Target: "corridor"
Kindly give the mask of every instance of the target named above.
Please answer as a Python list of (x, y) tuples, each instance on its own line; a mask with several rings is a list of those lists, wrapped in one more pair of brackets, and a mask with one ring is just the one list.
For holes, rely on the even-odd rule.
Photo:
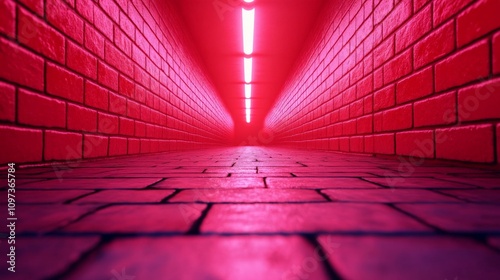
[[(23, 265), (14, 279), (45, 279), (56, 276), (67, 279), (429, 279), (479, 279), (495, 279), (500, 271), (500, 204), (499, 173), (493, 170), (432, 161), (413, 166), (393, 160), (328, 152), (319, 152), (277, 148), (235, 147), (199, 151), (170, 153), (77, 163), (70, 169), (43, 167), (21, 170), (17, 176), (31, 178), (17, 182), (17, 193), (19, 197), (18, 262)], [(3, 269), (0, 275), (9, 276)]]
[(323, 279), (368, 280), (434, 279), (438, 280), (499, 279), (500, 267), (500, 0), (0, 0), (0, 280), (135, 280), (194, 279), (210, 280), (257, 279), (310, 280)]

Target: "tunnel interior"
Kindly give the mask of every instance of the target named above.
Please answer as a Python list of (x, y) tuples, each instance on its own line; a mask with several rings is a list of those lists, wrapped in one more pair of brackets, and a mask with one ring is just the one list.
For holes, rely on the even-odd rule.
[(0, 185), (2, 219), (7, 222), (0, 241), (1, 279), (421, 279), (493, 279), (499, 275), (500, 249), (500, 17), (500, 0), (0, 0), (0, 158), (3, 181)]

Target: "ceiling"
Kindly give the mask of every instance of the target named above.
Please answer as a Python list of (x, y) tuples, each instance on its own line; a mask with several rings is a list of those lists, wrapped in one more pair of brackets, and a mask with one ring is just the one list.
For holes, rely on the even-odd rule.
[[(247, 4), (240, 0), (176, 0), (179, 11), (195, 44), (216, 87), (227, 108), (232, 115), (235, 123), (237, 138), (242, 139), (258, 132), (270, 108), (279, 93), (281, 88), (314, 24), (325, 0), (256, 0), (251, 4)], [(255, 28), (253, 60), (252, 103), (252, 120), (250, 124), (245, 123), (244, 85), (242, 23), (242, 15), (241, 8), (245, 7), (255, 7)]]

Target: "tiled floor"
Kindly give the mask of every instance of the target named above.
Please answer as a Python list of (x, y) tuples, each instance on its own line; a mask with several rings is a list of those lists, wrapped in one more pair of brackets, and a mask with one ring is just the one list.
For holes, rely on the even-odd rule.
[[(17, 180), (16, 275), (7, 271), (5, 259), (1, 261), (0, 279), (81, 279), (85, 280), (226, 279), (498, 279), (500, 272), (500, 173), (491, 169), (466, 167), (448, 163), (429, 161), (414, 166), (406, 161), (326, 152), (250, 147), (237, 147), (204, 151), (182, 152), (74, 163), (70, 166), (21, 169), (16, 172)], [(5, 186), (2, 192), (2, 207), (7, 208)], [(7, 242), (2, 238), (2, 259), (7, 251)]]

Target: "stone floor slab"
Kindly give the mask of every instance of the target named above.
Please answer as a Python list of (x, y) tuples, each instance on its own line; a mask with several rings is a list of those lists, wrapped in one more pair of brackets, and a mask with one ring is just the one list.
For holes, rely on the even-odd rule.
[(430, 232), (429, 228), (385, 205), (345, 203), (310, 203), (308, 204), (249, 204), (214, 205), (208, 214), (201, 227), (202, 232), (233, 233), (303, 233), (326, 232), (350, 233), (369, 232)]

